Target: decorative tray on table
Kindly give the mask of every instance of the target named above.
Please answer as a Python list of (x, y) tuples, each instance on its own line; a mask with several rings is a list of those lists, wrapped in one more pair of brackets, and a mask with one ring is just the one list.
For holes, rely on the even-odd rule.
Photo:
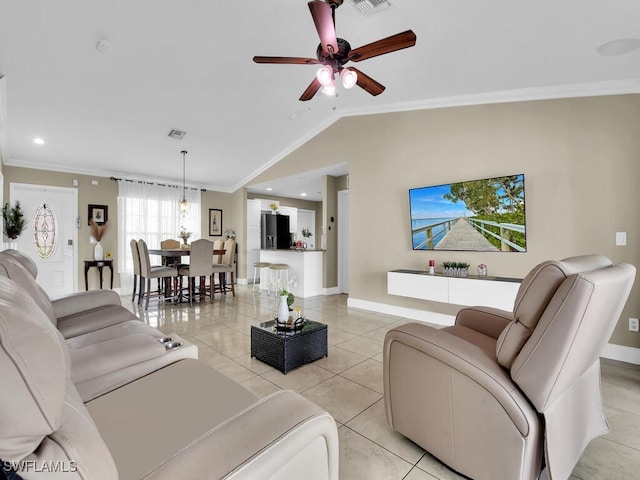
[(304, 327), (305, 319), (301, 317), (294, 321), (286, 322), (280, 322), (276, 316), (275, 321), (275, 327), (276, 331), (283, 332), (291, 332), (300, 331)]

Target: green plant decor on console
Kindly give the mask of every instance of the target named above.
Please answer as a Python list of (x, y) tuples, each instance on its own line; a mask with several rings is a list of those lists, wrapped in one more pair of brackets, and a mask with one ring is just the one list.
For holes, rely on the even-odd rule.
[(26, 221), (19, 201), (16, 201), (15, 206), (12, 208), (8, 202), (2, 207), (3, 228), (3, 232), (9, 239), (14, 240), (23, 232), (26, 227)]

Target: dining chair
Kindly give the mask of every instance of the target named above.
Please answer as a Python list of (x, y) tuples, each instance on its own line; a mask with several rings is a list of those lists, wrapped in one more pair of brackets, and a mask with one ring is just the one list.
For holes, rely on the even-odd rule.
[[(188, 263), (183, 263), (182, 258), (180, 257), (166, 257), (162, 256), (162, 264), (168, 266), (173, 267), (179, 270), (179, 269), (188, 265)], [(178, 240), (174, 239), (165, 239), (160, 242), (161, 249), (181, 249), (181, 244)], [(179, 275), (175, 277), (173, 284), (173, 288), (177, 293)]]
[[(213, 246), (213, 250), (223, 250), (224, 248), (224, 240), (220, 239), (219, 239), (214, 242)], [(213, 263), (216, 264), (221, 264), (222, 262), (222, 255), (214, 255), (213, 259)]]
[(193, 305), (193, 299), (195, 292), (195, 279), (199, 277), (200, 281), (199, 293), (202, 298), (206, 295), (206, 277), (209, 277), (210, 284), (209, 291), (210, 301), (213, 302), (214, 279), (214, 274), (213, 265), (211, 261), (214, 243), (206, 239), (200, 239), (191, 243), (190, 250), (190, 255), (191, 259), (190, 264), (181, 267), (178, 271), (180, 278), (180, 288), (181, 296), (183, 291), (182, 278), (186, 275), (188, 282), (189, 305)]
[(172, 239), (165, 239), (160, 242), (161, 249), (179, 249), (180, 247), (180, 243), (178, 240)]
[(145, 309), (148, 309), (149, 301), (151, 296), (155, 296), (159, 297), (164, 294), (166, 297), (167, 291), (166, 284), (163, 292), (159, 285), (157, 293), (153, 294), (151, 291), (151, 279), (155, 278), (160, 280), (163, 279), (175, 278), (178, 274), (178, 270), (175, 268), (163, 265), (159, 266), (151, 266), (148, 247), (145, 241), (141, 239), (138, 242), (138, 248), (140, 259), (141, 276), (146, 280), (146, 288), (142, 288), (145, 282), (141, 282), (141, 287), (139, 297), (139, 305), (145, 299)]
[(131, 251), (133, 260), (133, 286), (132, 303), (135, 299), (137, 293), (139, 297), (139, 294), (137, 291), (138, 287), (138, 283), (140, 283), (140, 293), (143, 287), (142, 284), (143, 278), (141, 274), (140, 259), (137, 240), (133, 239), (130, 242)]
[[(218, 274), (218, 279), (219, 285), (217, 290), (221, 293), (225, 293), (231, 291), (234, 297), (235, 295), (235, 289), (234, 285), (235, 281), (234, 275), (236, 256), (236, 243), (234, 239), (227, 239), (224, 243), (224, 248), (225, 252), (222, 256), (221, 262), (217, 264), (213, 264), (213, 271)], [(227, 285), (227, 279), (230, 278), (230, 283)], [(230, 275), (226, 276), (228, 272)]]

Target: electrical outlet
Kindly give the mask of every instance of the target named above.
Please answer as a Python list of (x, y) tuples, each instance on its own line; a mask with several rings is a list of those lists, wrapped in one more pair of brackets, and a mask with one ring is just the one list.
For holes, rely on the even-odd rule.
[(639, 319), (637, 318), (629, 318), (629, 331), (639, 332), (640, 330)]

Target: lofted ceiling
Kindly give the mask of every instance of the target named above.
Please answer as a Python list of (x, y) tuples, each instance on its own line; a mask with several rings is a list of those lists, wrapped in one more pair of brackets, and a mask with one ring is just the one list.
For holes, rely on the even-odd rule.
[[(168, 1), (164, 0), (6, 0), (0, 3), (0, 110), (2, 150), (4, 164), (90, 174), (180, 182), (182, 173), (181, 150), (187, 149), (187, 184), (231, 193), (342, 116), (457, 104), (613, 93), (640, 92), (640, 49), (621, 55), (600, 55), (596, 49), (611, 40), (640, 38), (640, 2), (636, 0), (541, 0), (537, 1), (477, 0), (390, 0), (390, 8), (366, 16), (347, 0), (336, 12), (337, 35), (348, 40), (354, 48), (411, 28), (417, 35), (416, 47), (359, 62), (356, 66), (388, 88), (375, 98), (357, 87), (331, 98), (320, 94), (307, 103), (297, 100), (314, 77), (317, 67), (305, 65), (259, 65), (252, 62), (253, 55), (314, 57), (319, 40), (305, 0)], [(181, 141), (167, 137), (172, 128), (188, 132)], [(95, 46), (103, 39), (109, 43), (102, 53)], [(45, 145), (33, 144), (34, 137), (44, 138)], [(624, 41), (622, 47), (635, 45)]]

